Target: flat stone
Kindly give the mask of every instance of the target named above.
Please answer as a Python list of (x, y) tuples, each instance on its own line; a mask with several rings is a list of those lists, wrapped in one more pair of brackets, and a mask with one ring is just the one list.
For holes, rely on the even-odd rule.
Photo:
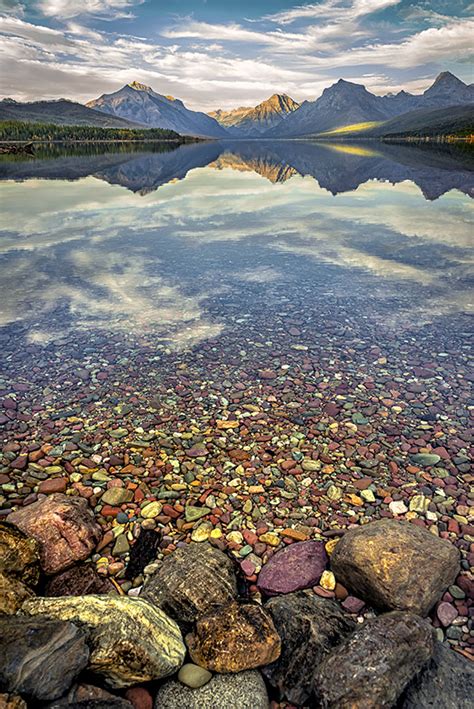
[(276, 660), (280, 655), (281, 641), (273, 623), (271, 615), (256, 603), (241, 603), (233, 601), (197, 619), (194, 632), (186, 635), (186, 642), (193, 662), (211, 671), (223, 673), (230, 672), (234, 673), (266, 665)]
[(422, 453), (416, 454), (411, 456), (411, 459), (414, 464), (419, 466), (426, 467), (436, 465), (441, 459), (440, 455), (435, 454)]
[(113, 487), (106, 490), (103, 494), (101, 498), (101, 503), (106, 504), (113, 506), (118, 506), (127, 502), (130, 502), (133, 498), (133, 492), (124, 488), (117, 487)]
[(474, 664), (459, 654), (453, 651), (448, 645), (436, 642), (433, 657), (420, 674), (415, 677), (405, 690), (398, 709), (472, 709), (474, 693)]
[(145, 519), (152, 519), (160, 515), (162, 511), (163, 506), (161, 502), (157, 501), (153, 501), (144, 506), (140, 511), (140, 515)]
[(91, 653), (87, 669), (104, 677), (107, 684), (112, 687), (121, 688), (165, 677), (177, 671), (184, 661), (185, 648), (179, 628), (162, 610), (141, 599), (118, 596), (106, 596), (91, 595), (79, 597), (38, 598), (27, 601), (21, 611), (32, 616), (47, 616), (79, 623), (89, 631), (91, 642)]
[(211, 510), (206, 507), (198, 507), (187, 505), (185, 508), (185, 518), (187, 522), (193, 522), (209, 514), (210, 514)]
[(272, 598), (265, 604), (265, 608), (271, 615), (282, 642), (282, 651), (279, 659), (263, 668), (262, 672), (271, 685), (278, 690), (280, 699), (299, 705), (307, 704), (312, 691), (314, 670), (331, 649), (339, 644), (353, 631), (355, 624), (345, 616), (336, 602), (319, 598), (311, 591), (300, 591)]
[(16, 616), (0, 617), (0, 654), (2, 658), (0, 665), (0, 686), (4, 691), (23, 694), (31, 698), (44, 701), (56, 699), (67, 691), (77, 675), (87, 666), (89, 651), (86, 641), (86, 633), (70, 622), (45, 618), (28, 618)]
[(269, 701), (264, 681), (258, 671), (248, 671), (235, 674), (215, 674), (208, 684), (198, 689), (192, 689), (175, 680), (168, 681), (159, 688), (155, 702), (155, 709), (269, 709)]
[(202, 667), (191, 663), (187, 663), (182, 666), (178, 674), (178, 680), (183, 684), (191, 688), (197, 689), (208, 683), (212, 678), (212, 673)]
[(200, 616), (206, 613), (215, 606), (223, 605), (237, 597), (237, 584), (232, 561), (222, 552), (207, 544), (191, 544), (177, 549), (163, 560), (160, 567), (149, 579), (141, 593), (141, 597), (161, 608), (179, 623), (186, 624), (192, 623)]
[(308, 541), (304, 542), (296, 542), (276, 553), (261, 570), (258, 577), (257, 584), (261, 592), (268, 596), (272, 596), (282, 593), (289, 593), (316, 585), (325, 569), (328, 559), (323, 543), (316, 541)]
[(426, 615), (447, 587), (454, 582), (459, 572), (459, 551), (448, 541), (440, 539), (421, 528), (408, 522), (390, 519), (384, 519), (348, 530), (337, 545), (331, 557), (331, 567), (338, 581), (359, 597), (377, 608), (406, 610)]
[(40, 545), (40, 562), (45, 573), (51, 574), (57, 573), (88, 557), (97, 544), (102, 534), (101, 528), (95, 520), (86, 500), (79, 497), (70, 497), (60, 494), (53, 494), (18, 510), (8, 515), (8, 522), (14, 523), (26, 534), (36, 539)]
[(408, 684), (431, 658), (434, 650), (434, 641), (431, 627), (427, 621), (412, 613), (394, 611), (369, 620), (322, 661), (315, 671), (314, 690), (317, 702), (324, 707), (359, 709), (379, 709), (379, 707), (392, 707)]

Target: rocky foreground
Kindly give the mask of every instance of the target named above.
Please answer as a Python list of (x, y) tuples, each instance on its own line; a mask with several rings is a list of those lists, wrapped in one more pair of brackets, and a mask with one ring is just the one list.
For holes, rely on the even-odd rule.
[[(127, 570), (133, 582), (126, 588), (106, 574), (100, 575), (89, 559), (105, 542), (85, 499), (55, 492), (13, 512), (0, 525), (0, 708), (11, 709), (26, 707), (99, 709), (109, 707), (121, 709), (262, 709), (281, 706), (320, 707), (329, 709), (408, 708), (468, 709), (474, 695), (474, 666), (463, 652), (450, 649), (439, 626), (451, 625), (457, 612), (453, 598), (470, 605), (473, 585), (461, 574), (460, 553), (453, 544), (407, 521), (387, 519), (350, 527), (325, 539), (299, 540), (288, 535), (286, 544), (268, 556), (251, 584), (246, 577), (245, 559), (219, 548), (218, 537), (182, 544), (165, 556), (158, 554), (159, 536), (156, 530), (144, 528), (132, 547)], [(436, 622), (425, 618), (435, 609)], [(195, 518), (198, 508), (189, 509)]]

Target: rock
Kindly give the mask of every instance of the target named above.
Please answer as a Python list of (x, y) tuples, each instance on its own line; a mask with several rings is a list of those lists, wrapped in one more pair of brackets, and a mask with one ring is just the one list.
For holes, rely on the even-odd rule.
[(248, 671), (235, 674), (214, 675), (208, 684), (198, 689), (190, 689), (174, 679), (162, 685), (158, 691), (155, 702), (155, 709), (269, 709), (269, 701), (264, 681), (258, 671)]
[(394, 611), (369, 620), (329, 655), (322, 662), (316, 669), (314, 679), (314, 688), (316, 699), (323, 709), (379, 709), (383, 707), (392, 707), (407, 685), (431, 658), (434, 650), (433, 632), (427, 621), (412, 613)]
[(258, 588), (268, 597), (282, 593), (289, 593), (316, 585), (325, 569), (327, 562), (327, 555), (323, 543), (317, 541), (296, 542), (274, 554), (260, 572), (257, 581)]
[(444, 627), (448, 626), (458, 617), (458, 613), (455, 607), (451, 604), (447, 602), (441, 602), (436, 609), (436, 613), (439, 620)]
[(0, 690), (10, 692), (24, 694), (37, 700), (50, 700), (58, 698), (67, 691), (77, 675), (86, 667), (89, 656), (85, 632), (72, 623), (44, 618), (9, 617), (0, 617), (0, 654), (2, 658), (0, 665)]
[(160, 567), (149, 580), (141, 593), (141, 597), (163, 609), (170, 617), (183, 624), (189, 624), (214, 607), (224, 604), (237, 597), (237, 584), (232, 561), (223, 553), (207, 544), (190, 544), (175, 551), (164, 559)]
[(184, 661), (185, 649), (181, 634), (177, 625), (162, 611), (144, 600), (118, 596), (104, 596), (91, 595), (84, 596), (53, 598), (37, 598), (26, 602), (21, 611), (31, 616), (44, 615), (79, 623), (89, 630), (91, 641), (91, 652), (88, 667), (91, 671), (103, 676), (108, 686), (120, 688), (165, 677), (177, 671)]
[(17, 578), (28, 586), (34, 587), (38, 583), (40, 571), (39, 558), (39, 552), (40, 548), (38, 542), (34, 539), (28, 536), (14, 525), (4, 521), (0, 521), (0, 573)]
[(127, 700), (131, 702), (133, 709), (153, 709), (153, 700), (152, 696), (148, 690), (144, 687), (132, 687), (125, 692), (125, 696)]
[(269, 599), (264, 608), (270, 613), (282, 642), (282, 651), (279, 659), (263, 668), (262, 672), (272, 686), (278, 690), (281, 698), (293, 703), (302, 705), (306, 703), (312, 692), (314, 670), (331, 649), (342, 642), (348, 634), (353, 631), (355, 624), (345, 616), (336, 602), (319, 598), (311, 591), (301, 591)]
[(111, 592), (116, 593), (115, 589), (109, 581), (99, 576), (94, 567), (90, 564), (79, 564), (55, 576), (48, 578), (44, 590), (44, 595), (49, 597), (72, 596), (79, 596), (91, 594), (106, 594)]
[(223, 673), (230, 672), (234, 673), (266, 665), (278, 659), (281, 649), (281, 641), (273, 623), (271, 615), (256, 603), (241, 603), (233, 601), (197, 619), (194, 632), (186, 635), (186, 642), (193, 662), (211, 671)]
[(188, 663), (183, 665), (178, 674), (178, 680), (185, 685), (191, 688), (196, 689), (201, 687), (208, 683), (212, 678), (213, 674), (206, 669), (192, 663)]
[(393, 515), (398, 515), (405, 514), (408, 510), (408, 509), (405, 504), (402, 500), (396, 500), (398, 501), (393, 501), (389, 503), (389, 508)]
[(143, 573), (144, 568), (156, 558), (160, 548), (161, 535), (153, 530), (146, 529), (142, 529), (138, 538), (131, 548), (129, 562), (126, 570), (125, 577), (131, 580)]
[(113, 487), (106, 490), (103, 494), (101, 498), (101, 503), (106, 504), (113, 506), (119, 506), (127, 502), (130, 502), (133, 498), (133, 492), (124, 488), (117, 487)]
[(27, 705), (25, 701), (18, 695), (4, 694), (0, 694), (0, 709), (27, 709)]
[(436, 465), (441, 459), (440, 455), (434, 454), (424, 453), (420, 453), (411, 456), (411, 460), (416, 465), (424, 467)]
[(474, 664), (449, 648), (450, 647), (437, 641), (433, 657), (423, 671), (414, 678), (405, 691), (398, 709), (472, 709), (472, 702), (474, 695)]
[(67, 694), (67, 695), (47, 705), (46, 709), (134, 709), (133, 704), (125, 699), (109, 692), (102, 688), (90, 685), (82, 684), (78, 685), (74, 685)]
[(25, 600), (34, 596), (33, 592), (24, 584), (15, 577), (10, 577), (0, 572), (0, 614), (12, 615), (17, 612)]
[(408, 522), (389, 519), (383, 519), (347, 531), (337, 545), (331, 557), (331, 567), (337, 580), (359, 597), (378, 608), (406, 610), (426, 615), (446, 588), (454, 582), (459, 571), (459, 553), (455, 546)]
[(17, 525), (22, 531), (36, 539), (40, 544), (40, 560), (43, 570), (48, 574), (57, 573), (88, 557), (98, 542), (101, 536), (101, 529), (95, 520), (86, 500), (78, 497), (70, 497), (60, 494), (53, 494), (8, 515), (8, 521)]
[(161, 514), (162, 509), (163, 505), (160, 501), (154, 501), (150, 502), (143, 507), (140, 512), (141, 516), (145, 519), (152, 519), (156, 517)]

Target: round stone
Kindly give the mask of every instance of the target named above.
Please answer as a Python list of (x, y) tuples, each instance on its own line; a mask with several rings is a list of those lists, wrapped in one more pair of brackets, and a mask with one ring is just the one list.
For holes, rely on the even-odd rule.
[(212, 677), (212, 673), (203, 668), (191, 663), (183, 665), (178, 674), (178, 679), (180, 682), (188, 687), (195, 689), (202, 687), (210, 681)]

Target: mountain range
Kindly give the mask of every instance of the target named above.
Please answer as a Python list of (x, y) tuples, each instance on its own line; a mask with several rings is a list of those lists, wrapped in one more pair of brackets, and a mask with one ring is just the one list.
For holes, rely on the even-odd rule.
[(469, 131), (474, 122), (474, 84), (468, 85), (449, 72), (442, 72), (424, 93), (416, 95), (403, 91), (383, 96), (373, 94), (362, 85), (341, 79), (323, 91), (318, 99), (300, 104), (285, 94), (275, 94), (255, 107), (242, 107), (231, 111), (217, 110), (208, 114), (188, 109), (181, 100), (157, 93), (150, 87), (138, 82), (127, 84), (117, 91), (90, 101), (84, 106), (67, 100), (20, 103), (8, 98), (0, 102), (0, 120), (16, 120), (75, 125), (93, 125), (106, 127), (165, 128), (186, 135), (211, 138), (254, 138), (276, 139), (312, 137), (339, 132), (370, 137), (396, 135), (409, 131), (413, 125), (422, 133), (425, 121), (431, 122), (432, 128), (450, 125), (449, 120), (452, 112), (445, 109), (456, 106), (456, 122), (452, 124), (455, 130)]

